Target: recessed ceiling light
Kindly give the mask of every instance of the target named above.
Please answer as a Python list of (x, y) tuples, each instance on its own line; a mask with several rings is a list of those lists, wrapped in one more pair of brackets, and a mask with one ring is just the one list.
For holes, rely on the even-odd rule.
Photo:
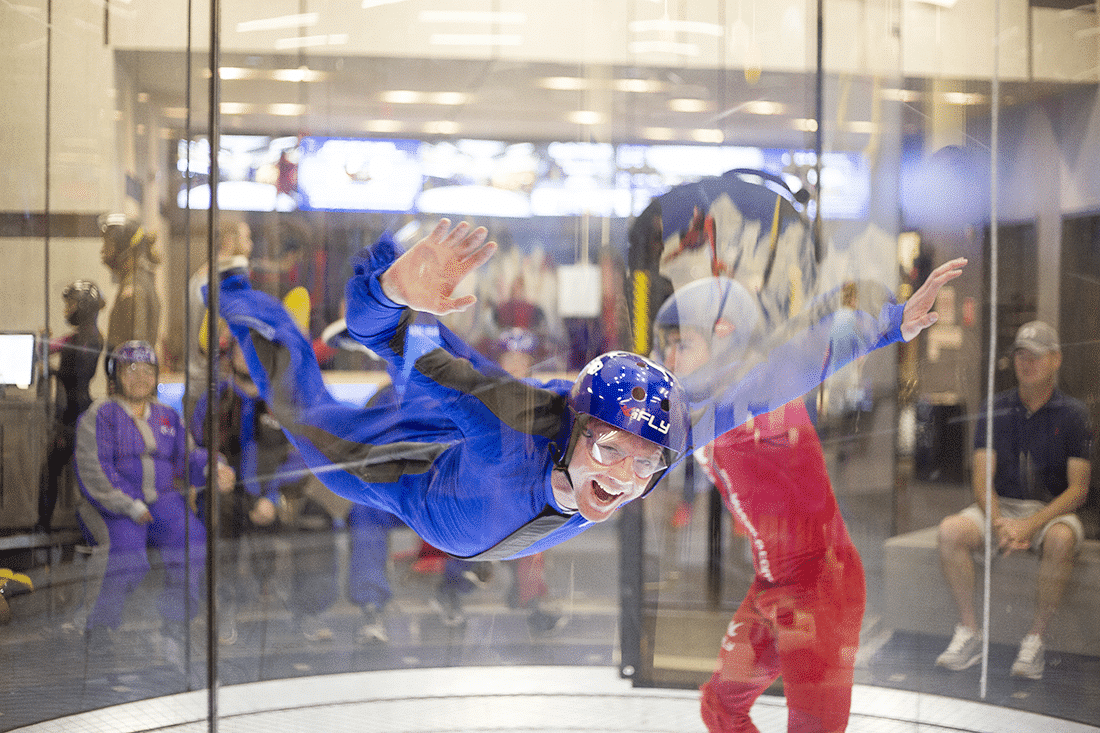
[(589, 85), (586, 79), (575, 77), (546, 77), (539, 80), (538, 85), (546, 89), (568, 91), (576, 91), (588, 89)]
[(696, 44), (688, 43), (678, 43), (657, 40), (659, 41), (636, 41), (629, 44), (628, 48), (631, 53), (641, 55), (653, 53), (667, 53), (676, 55), (696, 57), (700, 56), (700, 49)]
[(427, 134), (452, 135), (456, 134), (459, 130), (459, 126), (455, 121), (434, 121), (426, 123), (423, 127), (423, 132)]
[(422, 103), (424, 100), (424, 94), (420, 92), (408, 90), (389, 90), (381, 93), (380, 97), (383, 102), (398, 104), (411, 104)]
[(567, 120), (572, 123), (584, 125), (592, 125), (599, 124), (604, 121), (604, 116), (599, 112), (588, 110), (577, 110), (567, 114)]
[(303, 104), (291, 103), (276, 103), (268, 105), (268, 113), (277, 116), (299, 116), (305, 113), (307, 107)]
[(791, 121), (792, 127), (797, 130), (805, 132), (816, 132), (818, 128), (817, 120), (810, 118), (796, 118)]
[(624, 92), (645, 93), (659, 92), (665, 90), (665, 85), (661, 82), (655, 80), (637, 79), (617, 79), (614, 83), (614, 89)]
[(697, 142), (710, 143), (721, 143), (725, 140), (723, 131), (717, 129), (695, 129), (690, 131), (690, 137)]
[(517, 34), (431, 34), (429, 38), (429, 45), (464, 46), (520, 46), (522, 42), (522, 36)]
[(777, 115), (785, 113), (785, 106), (776, 102), (761, 100), (756, 100), (745, 103), (740, 110), (748, 114), (761, 115)]
[[(234, 80), (257, 79), (261, 77), (260, 70), (240, 67), (219, 67), (219, 77), (223, 80)], [(205, 75), (209, 78), (209, 72)]]
[(303, 66), (295, 69), (276, 69), (271, 71), (271, 78), (278, 81), (299, 82), (317, 82), (327, 80), (330, 76), (328, 73), (310, 69), (307, 67)]
[(372, 8), (404, 2), (404, 0), (362, 0), (361, 7), (364, 9)]
[(271, 18), (240, 22), (236, 26), (236, 31), (240, 33), (303, 27), (310, 27), (318, 23), (319, 13), (308, 13), (280, 16)]
[(400, 131), (403, 127), (402, 123), (396, 120), (390, 120), (376, 119), (364, 122), (363, 129), (369, 132), (388, 133), (392, 133)]
[(223, 102), (218, 106), (222, 115), (240, 115), (253, 113), (255, 110), (255, 106), (251, 104), (230, 102)]
[(348, 34), (331, 34), (329, 35), (320, 35), (284, 38), (275, 41), (274, 47), (279, 50), (284, 50), (331, 45), (347, 45), (349, 38)]
[(663, 127), (647, 127), (642, 129), (642, 135), (648, 139), (659, 140), (670, 140), (675, 138), (675, 131), (671, 128)]
[(418, 16), (419, 21), (423, 23), (488, 23), (511, 24), (524, 24), (528, 21), (526, 14), (521, 12), (466, 11), (465, 11), (421, 10)]
[(469, 95), (459, 92), (438, 92), (425, 95), (426, 101), (433, 104), (454, 106), (466, 104), (469, 100)]
[(696, 113), (706, 111), (710, 108), (710, 104), (707, 100), (687, 98), (677, 98), (668, 100), (668, 106), (672, 111), (688, 113)]
[(633, 21), (628, 26), (629, 30), (636, 33), (651, 32), (675, 32), (692, 33), (720, 37), (724, 35), (724, 30), (722, 26), (717, 24), (695, 21), (676, 21), (663, 18), (650, 20)]

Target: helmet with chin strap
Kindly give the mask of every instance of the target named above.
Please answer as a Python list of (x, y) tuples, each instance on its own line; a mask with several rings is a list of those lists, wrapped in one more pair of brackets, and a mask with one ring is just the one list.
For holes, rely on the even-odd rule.
[[(669, 465), (686, 450), (690, 426), (687, 398), (677, 379), (669, 371), (647, 358), (624, 351), (613, 351), (595, 358), (581, 371), (570, 392), (568, 402), (575, 419), (568, 449), (562, 459), (561, 465), (567, 465), (580, 434), (590, 419), (595, 418), (617, 429), (636, 435), (662, 447)], [(653, 487), (665, 471), (660, 471), (653, 475), (647, 491)]]
[(123, 343), (114, 349), (106, 361), (106, 371), (108, 379), (114, 387), (118, 388), (118, 377), (122, 365), (137, 363), (149, 363), (159, 370), (159, 363), (153, 346), (146, 341), (132, 340)]

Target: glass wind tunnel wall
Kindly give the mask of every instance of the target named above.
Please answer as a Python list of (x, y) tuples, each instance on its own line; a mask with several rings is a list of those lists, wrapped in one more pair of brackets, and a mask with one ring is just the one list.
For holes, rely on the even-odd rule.
[[(1021, 324), (1044, 319), (1062, 336), (1060, 386), (1097, 417), (1093, 369), (1097, 183), (1089, 165), (1097, 149), (1095, 10), (1060, 2), (868, 3), (727, 0), (429, 4), (414, 0), (383, 3), (70, 5), (41, 0), (1, 8), (4, 177), (0, 177), (0, 232), (6, 253), (4, 339), (38, 335), (32, 379), (6, 375), (16, 352), (0, 346), (0, 568), (7, 568), (0, 646), (6, 669), (0, 730), (186, 691), (208, 693), (214, 719), (219, 687), (311, 675), (466, 666), (612, 667), (636, 686), (693, 689), (711, 678), (736, 609), (763, 576), (819, 565), (866, 589), (843, 602), (864, 609), (848, 630), (857, 725), (870, 689), (891, 688), (971, 700), (1097, 725), (1097, 492), (1079, 510), (1087, 538), (1045, 637), (1047, 667), (1040, 681), (1008, 673), (1033, 614), (1037, 558), (1018, 552), (991, 565), (988, 657), (960, 673), (937, 667), (959, 614), (939, 567), (935, 527), (973, 501), (971, 450), (988, 391), (1015, 385), (1010, 347)], [(753, 481), (738, 485), (714, 453), (700, 453), (674, 467), (653, 492), (575, 538), (526, 560), (461, 564), (447, 559), (390, 516), (337, 497), (299, 463), (273, 415), (259, 405), (223, 324), (207, 320), (198, 299), (219, 243), (233, 241), (217, 268), (246, 267), (253, 287), (280, 299), (305, 334), (335, 398), (358, 407), (386, 395), (391, 378), (378, 356), (339, 336), (353, 257), (388, 230), (407, 248), (444, 216), (485, 226), (500, 246), (495, 258), (459, 286), (478, 303), (441, 323), (489, 358), (525, 377), (571, 379), (595, 355), (617, 348), (668, 360), (669, 329), (657, 314), (668, 299), (717, 276), (735, 282), (753, 304), (711, 324), (721, 340), (740, 330), (746, 341), (685, 383), (700, 405), (824, 306), (874, 311), (885, 291), (904, 301), (937, 264), (964, 255), (970, 264), (939, 296), (939, 321), (913, 341), (875, 351), (826, 379), (779, 421), (760, 414), (731, 437)], [(76, 460), (107, 460), (82, 449), (70, 403), (76, 355), (91, 355), (90, 398), (110, 399), (103, 353), (92, 353), (66, 308), (65, 287), (92, 280), (106, 303), (95, 319), (104, 337), (117, 322), (156, 346), (160, 398), (200, 440), (216, 424), (220, 447), (242, 479), (229, 494), (177, 486), (179, 530), (148, 526), (149, 547), (96, 544), (90, 524), (105, 516), (82, 494)], [(108, 222), (133, 222), (122, 257), (111, 258), (104, 236)], [(218, 378), (237, 387), (211, 393), (206, 354), (214, 343)], [(220, 399), (208, 426), (201, 407), (213, 393)], [(433, 336), (433, 320), (419, 319), (416, 334)], [(134, 293), (153, 295), (139, 317)], [(985, 608), (983, 564), (975, 598)]]

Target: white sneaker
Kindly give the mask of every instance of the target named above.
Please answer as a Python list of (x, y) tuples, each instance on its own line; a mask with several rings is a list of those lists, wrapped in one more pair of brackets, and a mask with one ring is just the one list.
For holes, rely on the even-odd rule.
[(960, 624), (956, 626), (954, 634), (946, 650), (940, 654), (936, 661), (936, 665), (955, 671), (960, 671), (968, 668), (975, 664), (981, 657), (981, 634)]
[(1045, 650), (1041, 637), (1035, 634), (1030, 634), (1022, 640), (1017, 657), (1011, 668), (1011, 675), (1036, 680), (1041, 679), (1045, 668)]
[(373, 604), (367, 604), (362, 607), (363, 617), (363, 623), (356, 632), (356, 642), (363, 644), (368, 644), (376, 642), (384, 643), (390, 641), (384, 625), (380, 610)]

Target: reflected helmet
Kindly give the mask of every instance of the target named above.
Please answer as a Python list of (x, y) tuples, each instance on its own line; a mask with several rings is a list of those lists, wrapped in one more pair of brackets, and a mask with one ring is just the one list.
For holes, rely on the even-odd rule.
[(148, 363), (159, 369), (159, 363), (153, 346), (146, 341), (132, 340), (124, 343), (115, 348), (109, 356), (106, 362), (106, 371), (108, 379), (116, 385), (121, 364)]
[(539, 339), (532, 331), (523, 328), (515, 327), (504, 330), (497, 340), (496, 347), (500, 353), (515, 352), (530, 354), (535, 354), (539, 346)]
[(76, 307), (74, 312), (69, 318), (69, 322), (74, 325), (94, 318), (103, 307), (107, 304), (97, 285), (89, 280), (76, 280), (67, 286), (62, 293), (62, 299), (74, 303)]
[(654, 322), (658, 343), (663, 351), (662, 339), (671, 331), (687, 328), (694, 329), (706, 339), (710, 352), (710, 362), (717, 364), (726, 364), (740, 360), (760, 319), (756, 300), (742, 284), (727, 277), (709, 277), (693, 281), (675, 291), (658, 310)]
[(99, 217), (99, 222), (104, 245), (103, 252), (103, 263), (113, 269), (117, 269), (123, 262), (139, 254), (143, 254), (158, 263), (160, 259), (153, 254), (152, 248), (157, 238), (154, 233), (146, 231), (139, 221), (123, 214), (110, 214)]
[[(687, 398), (679, 382), (669, 371), (647, 358), (623, 351), (614, 351), (595, 358), (582, 370), (569, 394), (569, 406), (577, 417), (577, 427), (582, 427), (589, 417), (594, 417), (618, 429), (635, 434), (660, 446), (667, 451), (671, 462), (686, 450), (690, 425)], [(577, 429), (571, 442), (575, 445)]]

